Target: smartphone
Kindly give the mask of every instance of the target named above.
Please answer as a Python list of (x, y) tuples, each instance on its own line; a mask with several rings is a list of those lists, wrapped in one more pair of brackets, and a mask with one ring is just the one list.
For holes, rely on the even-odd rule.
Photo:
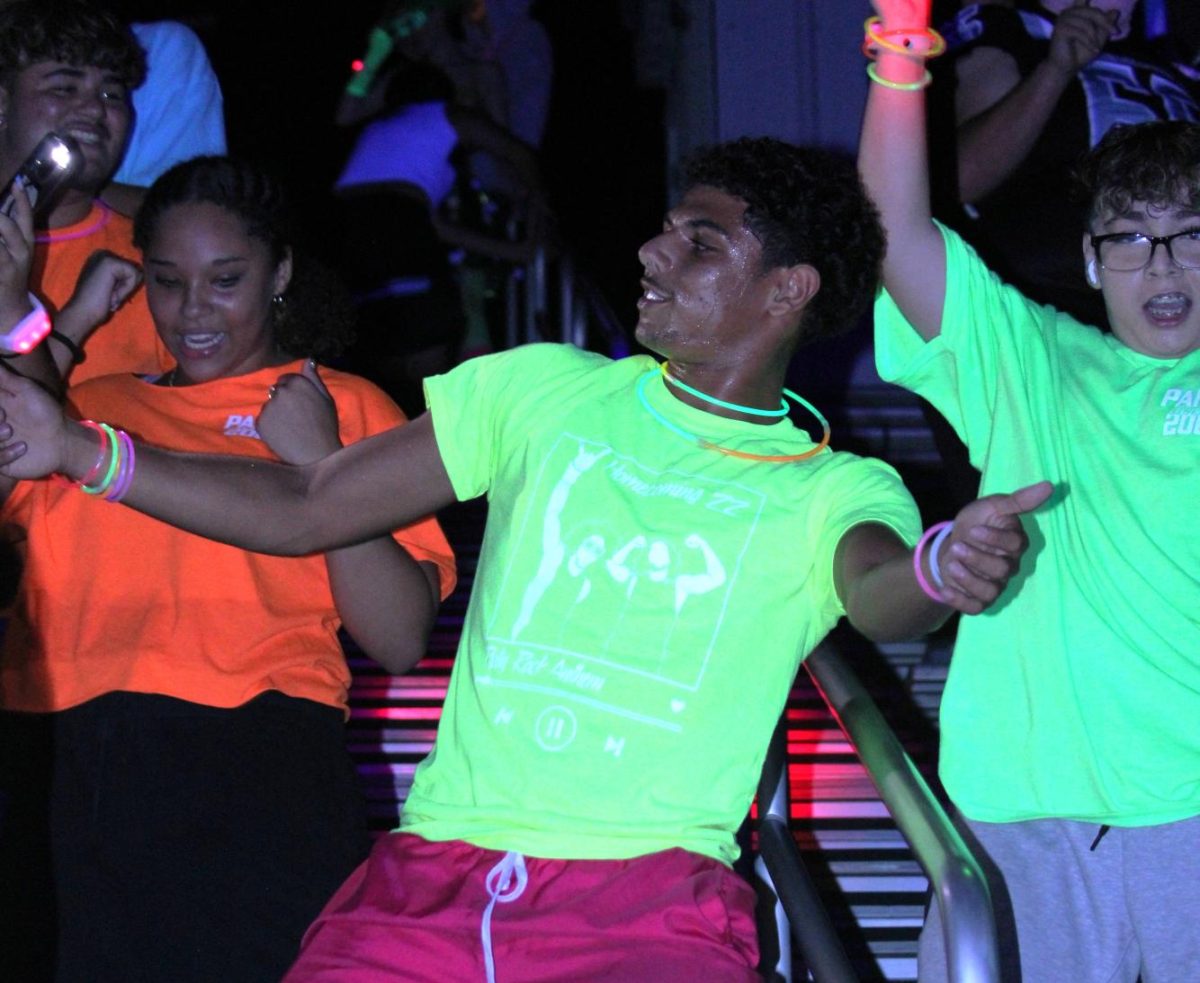
[(13, 185), (24, 188), (34, 208), (35, 216), (49, 204), (55, 192), (76, 170), (80, 162), (79, 148), (69, 139), (50, 132), (40, 141), (6, 187), (0, 206), (0, 212), (11, 217), (15, 204), (12, 189)]
[[(51, 132), (40, 141), (9, 183), (0, 202), (0, 212), (10, 217), (15, 207), (14, 187), (24, 188), (36, 215), (48, 205), (57, 189), (74, 173), (80, 162), (79, 150), (72, 141)], [(39, 344), (51, 329), (51, 322), (44, 310), (38, 309), (9, 331), (0, 334), (0, 351), (22, 354), (30, 351)]]

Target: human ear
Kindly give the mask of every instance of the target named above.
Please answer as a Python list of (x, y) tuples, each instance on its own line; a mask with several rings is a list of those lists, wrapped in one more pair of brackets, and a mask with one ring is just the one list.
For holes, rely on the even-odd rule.
[(1083, 253), (1085, 261), (1085, 278), (1089, 286), (1094, 289), (1100, 289), (1101, 285), (1099, 274), (1098, 261), (1090, 240), (1090, 235), (1085, 233), (1083, 239)]
[(293, 259), (291, 250), (287, 249), (275, 270), (273, 284), (273, 295), (278, 296), (283, 295), (291, 281), (293, 269)]
[(776, 271), (778, 275), (766, 310), (774, 316), (789, 316), (801, 313), (820, 288), (820, 275), (815, 268), (807, 264), (799, 264), (789, 267), (781, 267)]

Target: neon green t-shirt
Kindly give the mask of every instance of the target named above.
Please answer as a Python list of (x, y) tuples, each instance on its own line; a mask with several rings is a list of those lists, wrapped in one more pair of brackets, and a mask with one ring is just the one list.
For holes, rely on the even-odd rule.
[(813, 447), (810, 437), (787, 421), (767, 426), (733, 421), (686, 406), (668, 392), (651, 359), (641, 356), (615, 361), (568, 346), (538, 344), (471, 361), (425, 384), (438, 447), (459, 498), (488, 494), (489, 515), (477, 575), (435, 747), (418, 769), (400, 827), (433, 840), (462, 839), (483, 847), (554, 858), (626, 858), (677, 846), (731, 863), (737, 856), (734, 834), (748, 811), (767, 745), (799, 664), (843, 613), (831, 579), (834, 549), (847, 528), (864, 521), (884, 522), (911, 544), (919, 530), (915, 505), (892, 469), (879, 462), (827, 451), (800, 463), (749, 462), (704, 449), (656, 419), (638, 395), (671, 426), (753, 454), (797, 454)]
[(1129, 826), (1167, 822), (1200, 814), (1200, 514), (1196, 509), (1200, 459), (1200, 351), (1172, 361), (1136, 354), (1113, 337), (1033, 302), (999, 281), (957, 235), (945, 229), (948, 270), (941, 336), (925, 344), (885, 293), (875, 306), (877, 357), (881, 375), (922, 395), (939, 409), (966, 443), (986, 495), (1048, 478), (1058, 486), (1051, 502), (1024, 521), (1032, 546), (1004, 600), (984, 615), (962, 620), (941, 711), (941, 778), (955, 804), (970, 818), (994, 822), (1050, 817)]

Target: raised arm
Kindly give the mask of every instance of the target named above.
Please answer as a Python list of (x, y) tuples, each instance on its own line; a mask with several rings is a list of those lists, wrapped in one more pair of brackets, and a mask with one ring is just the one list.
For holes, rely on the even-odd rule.
[[(921, 575), (940, 600), (935, 600), (918, 582), (914, 566), (914, 550), (909, 550), (888, 527), (869, 523), (852, 527), (840, 540), (835, 556), (835, 584), (851, 625), (870, 639), (883, 642), (918, 637), (939, 627), (954, 610), (976, 615), (998, 600), (1029, 544), (1018, 517), (1044, 503), (1053, 489), (1049, 482), (1041, 482), (1007, 494), (995, 494), (971, 502), (960, 511), (946, 536), (929, 541), (919, 557)], [(945, 587), (937, 590), (935, 568)]]
[[(388, 533), (357, 544), (330, 550), (324, 554), (333, 596), (344, 627), (367, 655), (395, 675), (408, 671), (424, 654), (440, 601), (440, 579), (435, 563), (417, 560)], [(284, 374), (272, 388), (273, 394), (258, 416), (258, 428), (265, 442), (287, 463), (302, 465), (319, 460), (342, 447), (335, 404), (312, 362), (308, 362), (300, 374)]]
[(1118, 11), (1093, 9), (1087, 0), (1075, 0), (1074, 4), (1061, 12), (1057, 17), (1046, 57), (1022, 78), (1015, 57), (999, 49), (981, 45), (957, 61), (955, 103), (960, 200), (968, 203), (978, 201), (1008, 180), (1032, 150), (1074, 75), (1102, 51), (1117, 23)]
[(136, 290), (142, 281), (142, 272), (137, 265), (108, 251), (99, 250), (92, 253), (82, 267), (74, 292), (55, 318), (55, 333), (49, 340), (48, 347), (59, 383), (64, 379), (75, 362), (84, 358), (84, 346), (91, 334), (114, 314)]
[[(26, 191), (14, 184), (10, 189), (12, 196), (12, 208), (9, 214), (0, 213), (0, 330), (7, 333), (27, 317), (37, 317), (28, 287), (29, 275), (33, 259), (33, 211)], [(46, 341), (42, 341), (30, 352), (23, 354), (0, 344), (0, 356), (9, 370), (40, 382), (58, 393), (60, 376)], [(11, 482), (0, 488), (0, 494), (6, 497), (11, 488)]]
[[(887, 249), (883, 269), (884, 284), (914, 328), (928, 341), (940, 333), (945, 287), (945, 254), (942, 239), (932, 220), (929, 186), (924, 94), (921, 82), (927, 76), (924, 59), (881, 48), (872, 69), (878, 80), (870, 82), (859, 151), (859, 167), (865, 186), (878, 207), (887, 237)], [(874, 0), (883, 32), (910, 32), (915, 38), (929, 26), (930, 0)]]
[[(98, 251), (91, 255), (82, 270), (72, 297), (55, 316), (52, 334), (28, 354), (3, 354), (8, 368), (28, 378), (35, 379), (55, 393), (62, 394), (63, 380), (82, 348), (85, 339), (129, 297), (141, 282), (141, 273), (137, 266), (111, 253)], [(0, 213), (0, 324), (9, 329), (31, 310), (27, 285), (33, 258), (33, 213), (24, 190), (15, 190), (12, 217)]]
[[(417, 560), (388, 533), (363, 542), (325, 552), (325, 560), (333, 597), (344, 626), (363, 652), (393, 674), (407, 672), (424, 654), (440, 601), (438, 569), (433, 562)], [(307, 362), (300, 374), (286, 373), (272, 386), (273, 394), (258, 416), (258, 429), (265, 443), (285, 462), (300, 465), (314, 462), (341, 448), (336, 406), (313, 363)]]
[[(301, 467), (234, 457), (172, 453), (137, 444), (136, 468), (123, 503), (183, 529), (242, 548), (280, 555), (300, 555), (365, 541), (432, 513), (455, 500), (453, 489), (440, 457), (429, 413), (416, 420), (346, 447), (316, 463)], [(0, 472), (14, 478), (42, 477), (57, 472), (79, 481), (95, 466), (100, 448), (94, 431), (65, 419), (58, 404), (38, 385), (13, 374), (0, 375)]]

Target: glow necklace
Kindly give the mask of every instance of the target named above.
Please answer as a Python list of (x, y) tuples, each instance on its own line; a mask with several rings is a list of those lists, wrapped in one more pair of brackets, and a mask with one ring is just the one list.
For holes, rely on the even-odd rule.
[[(760, 455), (723, 447), (706, 440), (674, 424), (653, 408), (646, 397), (646, 388), (651, 378), (658, 373), (673, 383), (678, 384), (677, 380), (667, 374), (664, 362), (659, 368), (650, 370), (642, 376), (637, 385), (637, 396), (643, 407), (654, 419), (669, 430), (696, 443), (702, 449), (713, 450), (725, 455), (746, 460), (772, 462), (791, 462), (804, 460), (813, 457), (828, 446), (831, 434), (830, 426), (821, 413), (802, 397), (787, 389), (783, 389), (783, 395), (805, 408), (816, 417), (823, 427), (823, 435), (820, 442), (812, 449), (798, 455)], [(713, 404), (737, 411), (769, 416), (782, 416), (776, 411), (764, 411), (724, 402), (681, 384), (683, 390)], [(782, 410), (787, 411), (786, 401)]]
[(111, 209), (102, 201), (97, 199), (95, 203), (99, 210), (99, 214), (93, 223), (81, 229), (77, 229), (68, 233), (57, 233), (53, 230), (35, 234), (35, 243), (40, 244), (63, 242), (87, 237), (104, 227), (108, 222), (111, 216)]
[[(786, 399), (781, 397), (779, 410), (765, 410), (736, 404), (719, 399), (694, 388), (671, 375), (667, 369), (667, 363), (663, 362), (659, 367), (663, 378), (676, 387), (687, 393), (712, 405), (749, 415), (764, 417), (774, 417), (781, 418), (787, 415), (789, 409)], [(793, 399), (800, 399), (789, 392)]]

